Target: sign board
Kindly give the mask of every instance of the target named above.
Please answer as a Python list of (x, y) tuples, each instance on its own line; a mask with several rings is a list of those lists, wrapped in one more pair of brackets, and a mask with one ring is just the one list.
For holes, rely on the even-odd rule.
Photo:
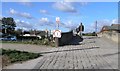
[(54, 30), (53, 35), (53, 37), (56, 37), (61, 38), (61, 30)]
[(56, 22), (60, 22), (60, 18), (58, 17), (56, 17)]

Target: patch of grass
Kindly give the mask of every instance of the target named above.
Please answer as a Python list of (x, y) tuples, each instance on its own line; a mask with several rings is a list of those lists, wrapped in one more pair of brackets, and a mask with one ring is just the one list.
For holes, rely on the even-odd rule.
[(94, 32), (92, 33), (83, 33), (83, 36), (96, 36), (98, 35)]
[(37, 53), (33, 53), (22, 51), (13, 50), (9, 50), (1, 49), (2, 51), (2, 61), (3, 59), (2, 63), (3, 61), (3, 66), (13, 63), (17, 62), (26, 61), (32, 59), (38, 58), (40, 55), (41, 57), (41, 55)]

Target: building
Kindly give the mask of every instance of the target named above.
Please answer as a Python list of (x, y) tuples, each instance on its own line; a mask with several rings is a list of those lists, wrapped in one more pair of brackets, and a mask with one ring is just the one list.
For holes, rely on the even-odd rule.
[(47, 33), (44, 31), (36, 31), (36, 35), (38, 35), (42, 37), (44, 37)]
[(120, 34), (120, 24), (113, 24), (110, 26), (103, 26), (100, 32), (107, 32), (112, 31), (119, 32)]
[(120, 36), (120, 24), (113, 24), (110, 26), (103, 26), (101, 30), (97, 35), (99, 36), (97, 37), (105, 37), (109, 39), (118, 43), (119, 40), (117, 39), (120, 38), (119, 34)]
[(20, 37), (21, 38), (28, 39), (39, 38), (40, 39), (45, 38), (46, 34), (46, 32), (44, 31), (39, 31), (33, 30), (35, 31), (24, 31), (22, 36), (21, 34)]

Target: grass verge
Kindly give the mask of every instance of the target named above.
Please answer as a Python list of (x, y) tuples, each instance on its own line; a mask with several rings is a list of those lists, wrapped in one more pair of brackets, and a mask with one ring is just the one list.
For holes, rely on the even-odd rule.
[(13, 43), (18, 44), (28, 44), (39, 45), (43, 45), (55, 47), (55, 43), (48, 41), (50, 40), (45, 39), (43, 40), (39, 40), (27, 41), (0, 41), (0, 43), (11, 43), (15, 44)]
[(25, 61), (32, 59), (34, 59), (40, 57), (41, 55), (37, 53), (32, 53), (23, 51), (11, 50), (0, 49), (1, 52), (2, 50), (2, 65), (3, 67), (13, 63)]

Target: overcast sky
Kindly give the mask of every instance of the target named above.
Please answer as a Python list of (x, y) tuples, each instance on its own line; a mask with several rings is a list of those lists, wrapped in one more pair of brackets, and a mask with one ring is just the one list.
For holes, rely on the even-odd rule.
[(98, 23), (98, 31), (100, 30), (103, 25), (108, 25), (115, 24), (119, 23), (117, 22), (118, 14), (118, 2), (66, 2), (60, 1), (62, 2), (2, 2), (2, 16), (5, 17), (12, 17), (14, 18), (17, 25), (17, 28), (21, 28), (26, 30), (33, 29), (42, 30), (49, 29), (47, 30), (52, 30), (56, 29), (56, 17), (60, 17), (60, 27), (59, 29), (63, 31), (61, 32), (66, 32), (72, 29), (74, 29), (78, 27), (81, 22), (82, 22), (85, 27), (85, 32), (93, 32), (95, 29), (95, 21), (99, 22)]

